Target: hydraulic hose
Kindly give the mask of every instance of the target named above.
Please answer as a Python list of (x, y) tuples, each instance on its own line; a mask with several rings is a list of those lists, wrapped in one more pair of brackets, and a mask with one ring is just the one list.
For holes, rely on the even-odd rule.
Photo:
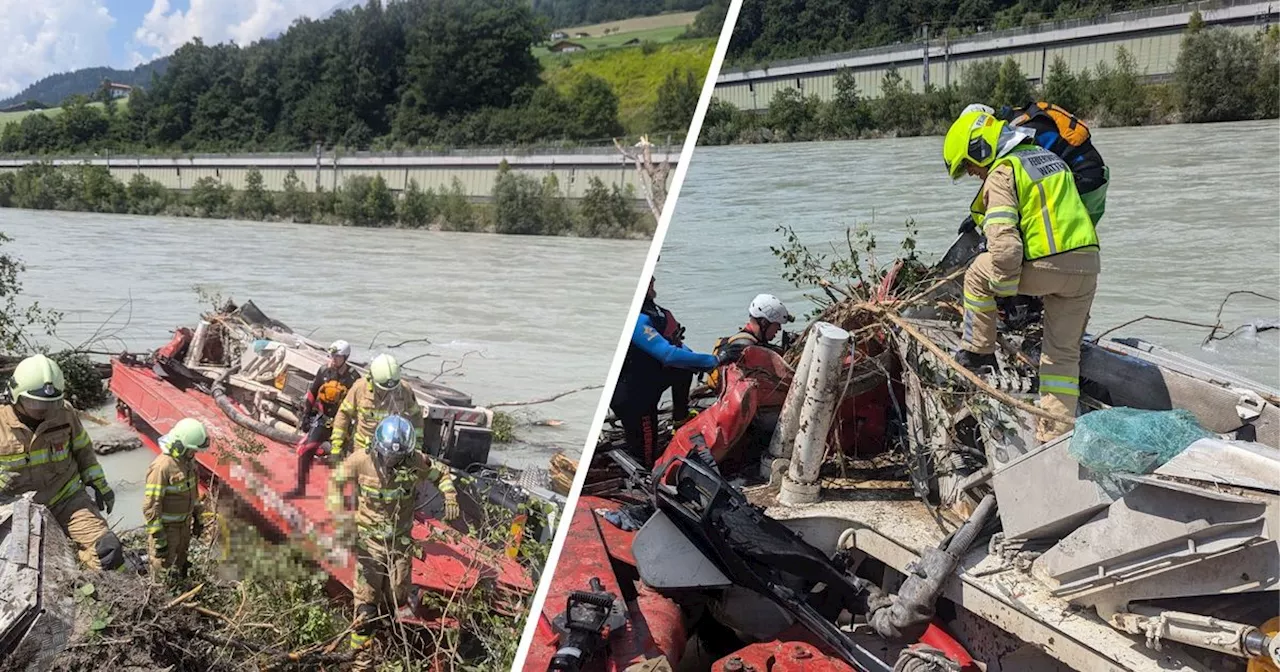
[(909, 574), (896, 595), (874, 597), (869, 600), (868, 622), (877, 634), (893, 642), (917, 641), (927, 628), (934, 615), (934, 608), (945, 581), (955, 570), (960, 560), (980, 533), (996, 506), (994, 494), (987, 494), (970, 517), (945, 543), (945, 547), (928, 549), (908, 567)]

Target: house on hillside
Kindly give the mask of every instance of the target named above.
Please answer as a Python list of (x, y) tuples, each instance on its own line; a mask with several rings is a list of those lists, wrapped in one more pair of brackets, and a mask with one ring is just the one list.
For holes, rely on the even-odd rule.
[(113, 82), (109, 82), (106, 87), (109, 94), (112, 99), (118, 99), (126, 97), (131, 93), (132, 87), (128, 85)]
[(572, 52), (585, 51), (586, 47), (584, 45), (566, 40), (561, 40), (548, 47), (549, 51), (556, 53), (568, 53)]
[(561, 31), (556, 31), (551, 34), (549, 39), (554, 42), (555, 41), (566, 40), (569, 36), (567, 32)]
[(584, 32), (578, 32), (574, 34), (575, 39), (576, 38), (588, 38), (592, 36), (588, 33)]

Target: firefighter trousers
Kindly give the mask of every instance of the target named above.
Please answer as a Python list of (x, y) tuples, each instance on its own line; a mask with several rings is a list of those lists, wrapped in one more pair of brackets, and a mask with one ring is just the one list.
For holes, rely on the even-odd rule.
[[(1022, 267), (1017, 294), (1042, 297), (1044, 308), (1042, 350), (1039, 369), (1040, 407), (1064, 417), (1075, 417), (1079, 394), (1080, 346), (1096, 291), (1097, 274), (1077, 274), (1041, 269), (1028, 264)], [(985, 253), (977, 257), (966, 272), (964, 283), (964, 321), (962, 347), (977, 354), (993, 353), (996, 347), (996, 329), (998, 316), (991, 284), (995, 271), (990, 255)], [(1068, 431), (1068, 425), (1038, 418), (1037, 440), (1046, 441)]]
[(353, 593), (354, 603), (358, 610), (363, 605), (372, 605), (378, 608), (384, 608), (393, 614), (398, 607), (404, 605), (408, 598), (411, 581), (411, 551), (407, 548), (396, 548), (367, 540), (362, 543), (357, 551), (358, 564)]
[(148, 550), (151, 570), (153, 578), (159, 578), (163, 571), (175, 568), (184, 573), (188, 564), (188, 555), (192, 531), (192, 522), (189, 520), (178, 523), (172, 523), (163, 525), (163, 534), (166, 541), (166, 546), (163, 552), (158, 552), (155, 537), (148, 537)]
[(90, 569), (102, 569), (99, 555), (99, 541), (111, 533), (108, 524), (85, 490), (81, 490), (74, 495), (50, 508), (51, 513), (76, 547), (78, 559)]

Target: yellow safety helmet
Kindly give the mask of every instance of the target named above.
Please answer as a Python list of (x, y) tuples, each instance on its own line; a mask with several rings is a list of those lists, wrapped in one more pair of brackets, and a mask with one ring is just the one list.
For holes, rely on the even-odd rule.
[(370, 363), (369, 370), (374, 384), (383, 389), (387, 390), (392, 389), (400, 383), (400, 368), (395, 358), (388, 354), (380, 354)]
[(208, 448), (209, 442), (207, 431), (201, 422), (193, 418), (184, 418), (178, 422), (166, 436), (169, 443), (165, 446), (170, 453), (176, 457), (188, 452), (200, 451)]
[(959, 179), (963, 173), (965, 160), (977, 166), (988, 166), (995, 160), (1001, 133), (1007, 122), (998, 120), (994, 115), (985, 111), (973, 109), (964, 113), (951, 125), (944, 139), (943, 154), (946, 169), (952, 179)]
[(10, 396), (16, 402), (21, 396), (35, 400), (49, 402), (63, 400), (65, 390), (65, 381), (63, 373), (57, 363), (43, 354), (37, 354), (24, 359), (15, 367), (10, 384)]

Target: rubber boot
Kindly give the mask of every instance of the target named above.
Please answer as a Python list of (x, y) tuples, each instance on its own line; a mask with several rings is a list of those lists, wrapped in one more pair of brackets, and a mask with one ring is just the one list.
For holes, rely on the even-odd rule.
[(284, 499), (297, 499), (305, 496), (306, 492), (306, 487), (313, 460), (312, 452), (308, 451), (298, 456), (296, 472), (297, 476), (296, 484), (295, 488), (284, 495)]
[(979, 354), (966, 350), (962, 350), (954, 357), (958, 364), (975, 373), (981, 373), (981, 369), (989, 367), (994, 373), (998, 364), (994, 353)]

